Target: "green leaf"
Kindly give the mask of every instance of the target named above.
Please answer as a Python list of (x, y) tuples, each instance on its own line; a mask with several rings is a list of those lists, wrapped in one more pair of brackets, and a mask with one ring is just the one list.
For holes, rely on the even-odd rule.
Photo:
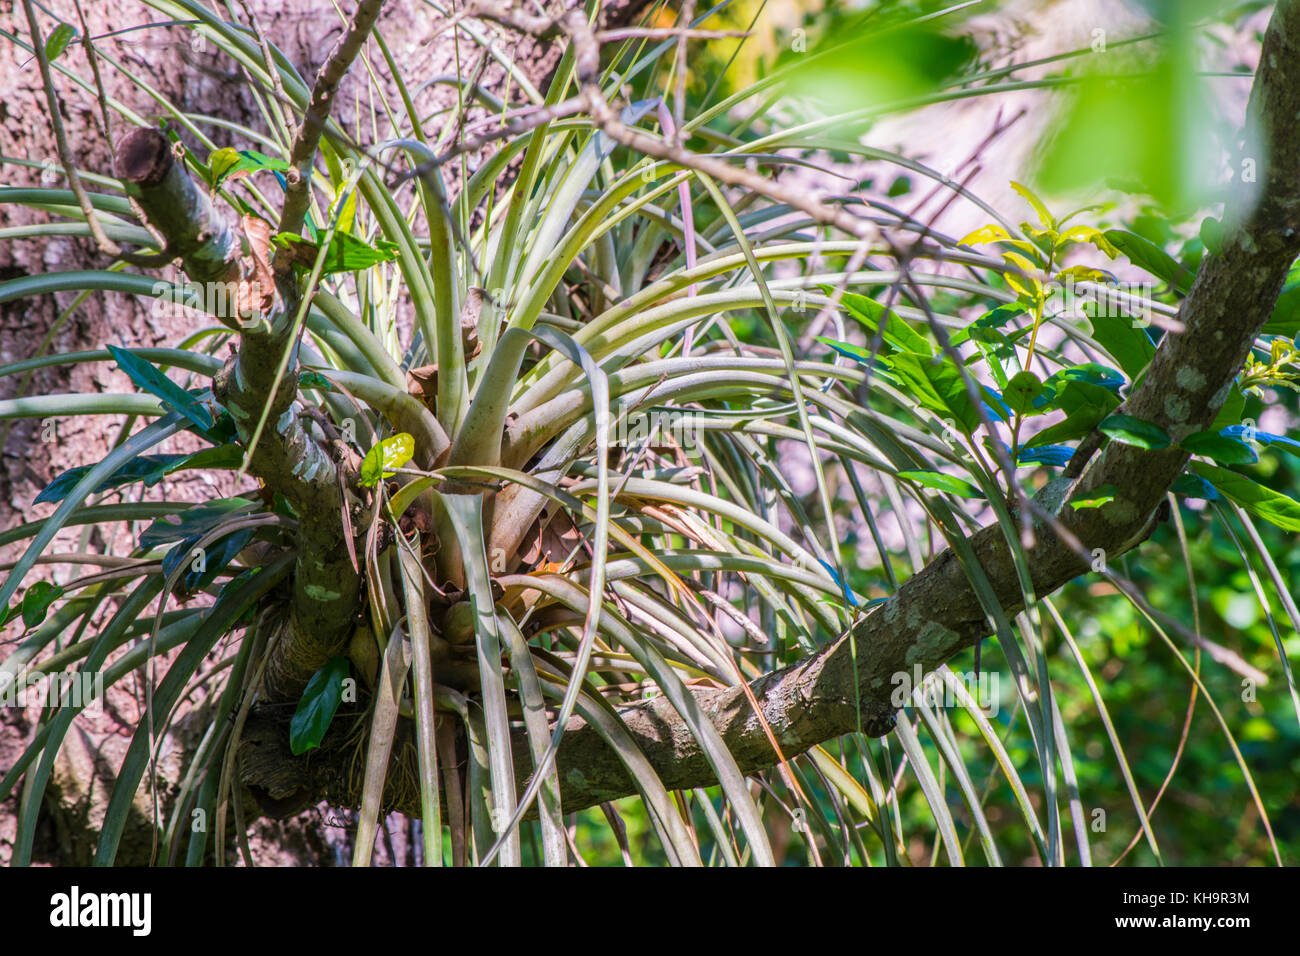
[(1105, 232), (1106, 238), (1135, 265), (1166, 282), (1179, 291), (1186, 292), (1194, 277), (1162, 249), (1143, 237), (1125, 230), (1112, 229)]
[(189, 564), (190, 568), (179, 577), (175, 586), (176, 593), (183, 595), (200, 591), (212, 583), (220, 572), (226, 568), (250, 542), (256, 529), (244, 528), (218, 538), (203, 549), (203, 559), (199, 567), (194, 567), (198, 555), (194, 552), (202, 535), (196, 534), (183, 540), (169, 551), (162, 559), (162, 572), (165, 577), (169, 577), (183, 564)]
[(922, 485), (964, 497), (980, 499), (984, 497), (983, 492), (973, 484), (959, 477), (934, 471), (918, 470), (899, 472), (897, 477), (914, 481)]
[(1129, 379), (1135, 379), (1149, 364), (1155, 353), (1155, 345), (1145, 330), (1134, 326), (1134, 318), (1121, 315), (1089, 315), (1089, 321), (1093, 329), (1093, 338), (1112, 356)]
[(1213, 431), (1203, 431), (1186, 437), (1179, 443), (1182, 448), (1194, 454), (1210, 458), (1222, 465), (1238, 465), (1258, 462), (1258, 454), (1247, 444), (1239, 440), (1221, 435)]
[(1014, 412), (1022, 415), (1026, 413), (1034, 414), (1035, 410), (1033, 404), (1034, 400), (1043, 392), (1043, 385), (1038, 376), (1029, 371), (1022, 371), (1011, 378), (1002, 392), (1002, 398), (1006, 405)]
[(873, 358), (879, 360), (879, 352), (874, 357), (870, 349), (824, 336), (816, 336), (817, 341), (848, 357), (853, 358), (865, 364), (871, 364)]
[(1186, 472), (1178, 476), (1171, 487), (1171, 491), (1178, 495), (1212, 501), (1221, 497), (1212, 485), (1201, 477)]
[(1257, 483), (1246, 477), (1235, 472), (1201, 462), (1193, 462), (1189, 465), (1195, 473), (1210, 483), (1215, 489), (1250, 513), (1288, 531), (1300, 532), (1300, 502)]
[(146, 549), (206, 533), (227, 517), (230, 513), (252, 505), (254, 501), (239, 497), (212, 500), (185, 510), (179, 513), (175, 522), (166, 518), (155, 520), (139, 537), (140, 548)]
[(292, 755), (297, 756), (319, 746), (325, 735), (342, 699), (343, 683), (349, 672), (348, 658), (341, 656), (335, 656), (313, 675), (302, 695), (290, 724), (290, 742)]
[(374, 486), (383, 478), (391, 477), (395, 473), (391, 469), (401, 467), (412, 459), (414, 451), (414, 439), (409, 433), (399, 433), (373, 445), (367, 453), (361, 465), (359, 483), (364, 486)]
[(1227, 427), (1241, 423), (1245, 407), (1245, 396), (1238, 385), (1234, 383), (1229, 394), (1211, 426), (1211, 430), (1219, 431)]
[(1085, 437), (1121, 402), (1111, 389), (1093, 382), (1056, 373), (1045, 384), (1045, 395), (1050, 391), (1053, 395), (1052, 401), (1067, 417), (1038, 433), (1025, 444), (1025, 449), (1065, 442)]
[(213, 188), (217, 188), (239, 163), (240, 159), (238, 151), (231, 147), (225, 147), (212, 152), (208, 159), (209, 182)]
[(1106, 484), (1086, 494), (1070, 500), (1069, 504), (1076, 510), (1098, 508), (1113, 500), (1118, 493), (1117, 487), (1112, 484)]
[(1268, 334), (1286, 335), (1290, 337), (1300, 333), (1300, 260), (1292, 265), (1269, 319), (1261, 331)]
[(191, 455), (185, 456), (184, 460), (169, 468), (168, 474), (181, 470), (218, 469), (236, 469), (243, 463), (244, 449), (234, 442), (204, 449)]
[[(141, 455), (131, 459), (97, 487), (94, 493), (100, 493), (122, 485), (142, 480), (150, 488), (177, 467), (193, 456), (181, 454), (165, 454), (161, 455)], [(34, 503), (61, 502), (96, 465), (86, 465), (72, 468), (56, 477), (34, 498)]]
[(1009, 342), (1008, 336), (998, 330), (1015, 317), (1028, 314), (1022, 305), (1016, 304), (1007, 304), (998, 307), (985, 314), (965, 328), (954, 333), (951, 339), (951, 345), (958, 346), (968, 339), (979, 343), (994, 345), (1003, 345)]
[(958, 244), (971, 246), (999, 241), (1005, 241), (1011, 238), (1005, 228), (997, 224), (991, 224), (975, 230), (960, 239)]
[(1156, 424), (1132, 416), (1121, 414), (1112, 414), (1099, 424), (1098, 429), (1113, 440), (1144, 449), (1158, 449), (1168, 447), (1173, 441), (1165, 430)]
[(1196, 66), (1190, 40), (1198, 4), (1185, 2), (1159, 3), (1164, 40), (1143, 57), (1141, 70), (1105, 65), (1111, 54), (1092, 58), (1100, 62), (1080, 70), (1047, 132), (1035, 165), (1035, 182), (1049, 194), (1093, 193), (1102, 182), (1120, 188), (1120, 178), (1134, 189), (1153, 197), (1160, 206), (1182, 212), (1212, 203), (1216, 159), (1204, 146), (1220, 135), (1212, 95)]
[(967, 435), (972, 434), (979, 424), (978, 412), (967, 395), (962, 372), (947, 358), (937, 362), (929, 357), (908, 352), (888, 356), (884, 361), (890, 374), (907, 393), (923, 407), (952, 422)]
[(289, 170), (289, 163), (283, 160), (273, 158), (254, 150), (236, 150), (230, 146), (212, 152), (208, 162), (209, 184), (214, 190), (229, 178), (239, 178), (253, 172), (264, 170), (282, 172)]
[(847, 11), (833, 16), (821, 32), (822, 38), (809, 55), (788, 50), (777, 62), (787, 66), (783, 88), (788, 95), (806, 98), (813, 107), (829, 115), (869, 106), (896, 102), (933, 92), (944, 79), (954, 75), (974, 54), (973, 42), (964, 37), (949, 36), (939, 30), (939, 24), (925, 22), (897, 23), (884, 30), (868, 18), (851, 18)]
[(335, 391), (334, 387), (325, 376), (318, 372), (310, 370), (300, 371), (298, 380), (300, 389), (313, 389), (323, 391)]
[[(841, 297), (841, 305), (856, 319), (870, 331), (869, 342), (874, 339), (883, 316), (884, 322), (883, 341), (902, 351), (913, 352), (923, 355), (932, 355), (933, 351), (928, 341), (891, 310), (867, 296), (846, 292)], [(823, 288), (827, 295), (833, 294), (833, 289), (828, 286)]]
[[(325, 255), (322, 274), (350, 272), (368, 268), (380, 263), (397, 259), (398, 244), (379, 238), (374, 246), (348, 233), (335, 231)], [(293, 247), (296, 251), (294, 262), (309, 267), (315, 260), (319, 247), (305, 238), (287, 233), (279, 233), (272, 240), (279, 245)]]
[(1046, 228), (1050, 229), (1055, 227), (1056, 222), (1044, 204), (1029, 188), (1018, 182), (1010, 181), (1011, 188), (1029, 202), (1038, 216), (1041, 224)]
[(37, 581), (30, 586), (25, 593), (21, 605), (21, 612), (24, 625), (29, 629), (38, 625), (44, 620), (51, 604), (61, 596), (64, 592), (63, 588), (47, 581)]
[(52, 32), (46, 40), (45, 49), (47, 60), (53, 62), (62, 54), (73, 39), (77, 36), (77, 32), (71, 24), (62, 21)]
[(160, 399), (165, 406), (180, 413), (202, 429), (210, 429), (214, 423), (210, 412), (194, 396), (166, 377), (157, 367), (129, 351), (110, 344), (107, 348), (122, 369), (136, 386)]
[(1201, 223), (1199, 230), (1199, 236), (1207, 251), (1212, 255), (1217, 256), (1221, 255), (1223, 232), (1222, 223), (1214, 217), (1207, 217)]

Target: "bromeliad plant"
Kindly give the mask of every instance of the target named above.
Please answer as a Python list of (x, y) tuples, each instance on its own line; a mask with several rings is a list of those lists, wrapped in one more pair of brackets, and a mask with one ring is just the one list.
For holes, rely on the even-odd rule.
[[(772, 818), (796, 819), (809, 859), (897, 863), (907, 850), (899, 789), (919, 788), (935, 853), (961, 864), (966, 844), (944, 783), (950, 774), (987, 862), (1003, 859), (951, 719), (918, 687), (897, 699), (896, 675), (935, 671), (957, 697), (962, 730), (986, 746), (1034, 853), (1050, 864), (1067, 859), (1061, 809), (1071, 813), (1078, 860), (1092, 859), (1065, 722), (1047, 674), (1046, 595), (1087, 567), (1097, 546), (1117, 557), (1151, 533), (1151, 506), (1115, 472), (1130, 451), (1164, 451), (1160, 475), (1285, 527), (1300, 528), (1295, 502), (1229, 470), (1256, 447), (1238, 439), (1244, 381), (1207, 404), (1208, 373), (1186, 388), (1181, 418), (1129, 408), (1153, 383), (1159, 339), (1127, 314), (1080, 316), (1053, 308), (1047, 280), (1105, 278), (1060, 260), (1069, 243), (1128, 258), (1168, 283), (1167, 294), (1138, 302), (1170, 337), (1198, 320), (1177, 312), (1183, 267), (1133, 233), (1059, 223), (1030, 192), (1040, 226), (997, 225), (967, 240), (1004, 242), (1004, 258), (981, 254), (888, 208), (816, 200), (742, 164), (792, 149), (861, 154), (953, 186), (926, 166), (830, 135), (845, 117), (763, 132), (756, 111), (723, 134), (708, 126), (779, 85), (780, 75), (686, 118), (660, 90), (686, 33), (594, 31), (581, 9), (556, 20), (485, 2), (464, 11), (520, 31), (562, 35), (566, 51), (544, 95), (473, 140), (459, 109), (438, 128), (417, 112), (410, 87), (374, 27), (382, 2), (364, 0), (312, 85), (266, 41), (193, 0), (149, 0), (150, 7), (201, 35), (248, 74), (271, 130), (231, 129), (243, 146), (216, 148), (202, 122), (171, 107), (165, 130), (121, 109), (135, 128), (117, 143), (115, 178), (67, 168), (73, 189), (0, 189), (0, 198), (58, 212), (57, 232), (149, 249), (184, 266), (184, 284), (113, 269), (14, 279), (0, 301), (71, 289), (159, 297), (211, 320), (174, 349), (118, 349), (35, 358), (0, 370), (19, 375), (57, 363), (114, 361), (140, 391), (121, 395), (42, 395), (0, 402), (2, 416), (127, 415), (121, 439), (103, 461), (58, 476), (37, 498), (58, 508), (0, 538), (30, 542), (0, 589), (24, 635), (0, 665), (9, 679), (76, 666), (113, 684), (148, 663), (148, 719), (137, 728), (103, 824), (97, 862), (111, 863), (161, 741), (194, 689), (224, 671), (210, 723), (182, 779), (154, 787), (158, 861), (224, 861), (228, 812), (287, 816), (322, 801), (360, 808), (354, 862), (368, 863), (380, 814), (397, 809), (422, 819), (425, 862), (569, 862), (565, 815), (636, 794), (666, 862), (773, 863)], [(339, 83), (370, 37), (393, 73), (399, 102), (371, 92), (399, 134), (368, 146), (328, 116)], [(135, 551), (64, 584), (23, 583), (40, 562), (87, 558), (48, 553), (60, 529), (113, 521), (138, 528)], [(54, 709), (0, 787), (1, 798), (23, 781), (17, 862), (30, 860), (41, 798), (77, 708)], [(1016, 680), (1018, 726), (997, 727), (945, 660), (992, 632)], [(255, 477), (256, 490), (205, 502), (111, 500), (199, 468)], [(873, 538), (879, 564), (860, 568), (840, 539), (846, 493)], [(47, 76), (89, 84), (36, 32), (29, 47)], [(1161, 853), (1117, 735), (1109, 738), (1151, 853)], [(903, 578), (881, 528), (896, 520), (916, 574)], [(784, 467), (794, 454), (812, 470), (813, 493), (797, 494)], [(190, 455), (157, 451), (183, 431), (211, 446)], [(1004, 734), (1026, 745), (1037, 785), (1009, 758)], [(486, 146), (488, 158), (472, 173), (463, 157)], [(1064, 468), (1031, 499), (1041, 469)], [(211, 832), (189, 826), (197, 809), (216, 822)], [(725, 147), (711, 154), (686, 149), (693, 138)], [(945, 86), (997, 79), (975, 70)], [(970, 501), (994, 524), (977, 532)], [(952, 549), (933, 557), (932, 531)]]

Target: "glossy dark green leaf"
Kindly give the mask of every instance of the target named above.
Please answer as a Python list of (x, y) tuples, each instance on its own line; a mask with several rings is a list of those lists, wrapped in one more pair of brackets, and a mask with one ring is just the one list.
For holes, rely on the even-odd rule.
[(167, 518), (155, 520), (139, 537), (140, 548), (146, 549), (206, 533), (233, 512), (252, 505), (254, 501), (240, 497), (211, 500), (178, 513), (176, 522)]
[[(163, 454), (159, 455), (142, 455), (130, 460), (97, 487), (94, 493), (100, 493), (116, 487), (138, 481), (143, 481), (147, 487), (151, 487), (192, 456), (181, 454)], [(34, 498), (34, 503), (56, 503), (62, 501), (91, 470), (95, 465), (85, 465), (68, 470), (55, 478)]]
[(1027, 449), (1057, 444), (1085, 437), (1120, 403), (1120, 399), (1112, 389), (1086, 381), (1068, 378), (1058, 378), (1055, 374), (1045, 382), (1045, 395), (1051, 389), (1055, 390), (1054, 400), (1057, 407), (1066, 414), (1065, 419), (1052, 425), (1035, 435), (1024, 444)]
[(1166, 431), (1158, 425), (1136, 417), (1123, 414), (1114, 414), (1109, 416), (1098, 425), (1099, 430), (1113, 440), (1144, 449), (1158, 449), (1167, 447), (1173, 442)]
[(1064, 445), (1046, 445), (1036, 448), (1023, 448), (1017, 456), (1017, 461), (1023, 465), (1044, 465), (1057, 467), (1064, 466), (1073, 456), (1075, 450), (1072, 446)]
[(1290, 497), (1263, 486), (1244, 476), (1232, 471), (1202, 462), (1192, 462), (1190, 466), (1195, 473), (1210, 483), (1214, 488), (1248, 512), (1279, 527), (1292, 532), (1300, 532), (1300, 503)]
[(1069, 383), (1075, 383), (1103, 388), (1115, 392), (1126, 382), (1125, 378), (1119, 371), (1098, 363), (1084, 363), (1054, 372), (1044, 383), (1044, 392), (1053, 394), (1063, 391)]
[(879, 359), (879, 351), (873, 356), (871, 349), (823, 336), (817, 336), (816, 340), (822, 344), (826, 345), (840, 354), (866, 365), (871, 365), (873, 361)]
[(290, 739), (291, 751), (296, 757), (320, 745), (342, 700), (343, 684), (349, 673), (348, 658), (335, 655), (310, 680), (301, 697), (290, 724)]
[(1186, 437), (1179, 442), (1180, 446), (1193, 454), (1210, 458), (1222, 465), (1238, 465), (1258, 462), (1258, 454), (1246, 443), (1237, 439), (1225, 436), (1213, 431), (1204, 431)]
[(171, 470), (176, 471), (186, 469), (202, 470), (211, 469), (236, 469), (242, 464), (244, 456), (244, 449), (240, 445), (229, 443), (210, 448), (207, 448), (186, 457), (185, 460)]
[(1300, 260), (1292, 265), (1282, 290), (1274, 306), (1269, 320), (1262, 329), (1263, 333), (1294, 336), (1300, 333)]
[(196, 534), (183, 540), (172, 548), (162, 559), (162, 570), (164, 575), (169, 576), (183, 563), (191, 566), (177, 581), (175, 589), (178, 594), (194, 593), (208, 587), (251, 541), (255, 528), (244, 528), (221, 537), (206, 546), (201, 556), (195, 551), (202, 534)]
[(1215, 488), (1208, 481), (1194, 474), (1184, 473), (1177, 478), (1170, 488), (1174, 493), (1183, 497), (1198, 498), (1210, 501), (1218, 500), (1221, 496)]
[(1010, 346), (1011, 341), (1007, 334), (1001, 331), (1003, 327), (1017, 317), (1027, 315), (1024, 307), (1018, 304), (1008, 304), (996, 308), (977, 319), (968, 326), (953, 333), (951, 343), (955, 346), (960, 345), (968, 339), (984, 345), (1003, 346)]
[(1134, 379), (1144, 371), (1154, 356), (1156, 347), (1144, 328), (1135, 327), (1133, 317), (1123, 315), (1089, 315), (1089, 321), (1093, 328), (1093, 338), (1112, 356), (1129, 379)]
[(1228, 427), (1240, 424), (1244, 415), (1245, 403), (1245, 396), (1238, 385), (1234, 383), (1224, 403), (1211, 426), (1211, 430), (1216, 432)]
[(107, 348), (122, 369), (136, 386), (160, 399), (165, 406), (182, 414), (200, 428), (206, 430), (210, 429), (214, 423), (211, 413), (194, 396), (169, 379), (154, 365), (129, 351), (110, 344)]

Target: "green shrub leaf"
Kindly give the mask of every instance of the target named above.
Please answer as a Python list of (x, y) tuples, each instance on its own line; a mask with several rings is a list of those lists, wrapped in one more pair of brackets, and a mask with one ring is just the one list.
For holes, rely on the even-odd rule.
[[(883, 319), (884, 329), (881, 335), (883, 341), (902, 351), (928, 355), (934, 354), (929, 342), (894, 312), (875, 300), (863, 295), (845, 292), (840, 301), (842, 306), (858, 321), (869, 330), (868, 342), (873, 341)], [(827, 295), (832, 295), (833, 289), (828, 286), (823, 288)]]
[(107, 348), (122, 369), (136, 386), (160, 399), (165, 406), (180, 413), (203, 430), (211, 429), (214, 422), (210, 412), (196, 397), (169, 379), (155, 366), (129, 351), (110, 344)]
[(1250, 513), (1288, 531), (1300, 532), (1300, 503), (1290, 497), (1263, 486), (1244, 476), (1226, 469), (1200, 462), (1192, 462), (1190, 466), (1195, 473), (1210, 483), (1215, 489)]
[(1132, 416), (1121, 414), (1112, 414), (1099, 424), (1098, 429), (1113, 440), (1145, 449), (1158, 449), (1168, 447), (1172, 440), (1166, 431), (1158, 425)]
[(1143, 237), (1129, 231), (1111, 228), (1104, 233), (1109, 242), (1135, 265), (1154, 276), (1163, 280), (1174, 288), (1184, 292), (1190, 287), (1193, 276), (1162, 249)]
[(1258, 461), (1258, 453), (1247, 444), (1237, 439), (1224, 436), (1212, 431), (1204, 431), (1186, 437), (1180, 442), (1180, 446), (1191, 453), (1210, 458), (1222, 465), (1250, 464)]
[(367, 453), (361, 465), (359, 483), (364, 486), (370, 487), (375, 485), (383, 478), (391, 477), (394, 473), (391, 469), (401, 467), (412, 459), (414, 451), (414, 439), (409, 433), (399, 433), (375, 444)]
[(1046, 411), (1046, 407), (1042, 409), (1034, 409), (1034, 401), (1043, 391), (1043, 382), (1031, 371), (1022, 371), (1011, 378), (1007, 385), (1003, 390), (1002, 398), (1011, 411), (1022, 414)]
[(46, 40), (45, 51), (47, 59), (52, 62), (58, 58), (66, 49), (70, 43), (76, 36), (77, 32), (71, 24), (62, 21), (52, 32)]
[(1068, 503), (1076, 510), (1098, 508), (1113, 500), (1119, 490), (1112, 484), (1107, 484), (1095, 489), (1088, 493), (1072, 499)]
[(919, 470), (898, 472), (898, 477), (916, 482), (922, 485), (968, 498), (984, 498), (983, 492), (973, 484), (959, 477), (934, 471)]
[(37, 581), (30, 586), (25, 593), (21, 603), (21, 612), (24, 625), (28, 628), (35, 627), (44, 620), (52, 603), (65, 593), (63, 588), (48, 581)]
[(335, 656), (313, 675), (301, 697), (290, 724), (290, 738), (291, 752), (296, 756), (319, 746), (325, 735), (342, 699), (343, 683), (349, 672), (348, 658), (341, 656)]

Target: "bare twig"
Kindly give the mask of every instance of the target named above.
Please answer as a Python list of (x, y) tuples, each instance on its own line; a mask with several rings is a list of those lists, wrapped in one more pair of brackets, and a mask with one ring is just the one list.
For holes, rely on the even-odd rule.
[[(356, 12), (348, 28), (338, 41), (318, 73), (302, 123), (290, 154), (290, 169), (286, 174), (286, 195), (277, 232), (299, 234), (310, 202), (311, 175), (320, 141), (340, 82), (364, 44), (386, 0), (359, 0)], [(277, 253), (277, 271), (287, 266), (281, 254)]]

